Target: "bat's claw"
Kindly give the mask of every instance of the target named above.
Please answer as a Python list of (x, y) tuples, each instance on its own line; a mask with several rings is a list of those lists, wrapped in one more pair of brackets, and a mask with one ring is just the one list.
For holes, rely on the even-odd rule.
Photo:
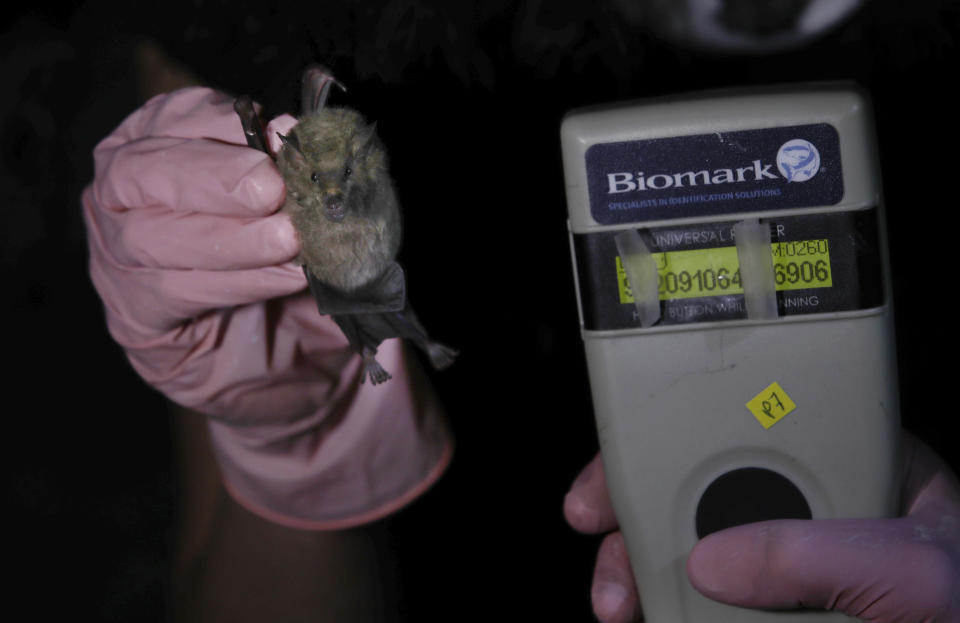
[(459, 354), (459, 351), (453, 348), (437, 342), (426, 342), (426, 350), (433, 367), (438, 370), (442, 370), (452, 365)]
[(385, 382), (393, 378), (376, 360), (373, 353), (363, 353), (363, 367), (361, 380), (363, 384), (369, 375), (372, 385), (377, 385)]

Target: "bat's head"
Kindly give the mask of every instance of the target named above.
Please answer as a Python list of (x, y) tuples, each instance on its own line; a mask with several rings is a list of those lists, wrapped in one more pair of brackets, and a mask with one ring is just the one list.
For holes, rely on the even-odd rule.
[(283, 146), (278, 154), (277, 162), (290, 194), (299, 206), (313, 215), (334, 223), (340, 223), (347, 219), (372, 217), (369, 211), (377, 207), (369, 200), (376, 187), (387, 177), (386, 155), (376, 135), (375, 124), (367, 124), (358, 112), (346, 108), (325, 108), (304, 118), (286, 135), (281, 135)]

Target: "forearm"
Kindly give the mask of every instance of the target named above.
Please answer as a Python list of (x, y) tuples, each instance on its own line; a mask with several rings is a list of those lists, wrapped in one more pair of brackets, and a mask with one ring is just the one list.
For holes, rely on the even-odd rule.
[(223, 488), (206, 432), (206, 424), (201, 415), (176, 408), (181, 509), (177, 541), (177, 562), (174, 571), (174, 614), (177, 621), (334, 621), (340, 623), (396, 620), (388, 548), (382, 547), (383, 539), (375, 526), (338, 531), (304, 531), (281, 526), (254, 515), (233, 501)]

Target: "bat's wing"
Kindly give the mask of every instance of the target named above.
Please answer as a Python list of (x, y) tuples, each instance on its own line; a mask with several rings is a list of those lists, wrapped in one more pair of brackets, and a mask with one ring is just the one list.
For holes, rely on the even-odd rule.
[(332, 316), (356, 351), (363, 354), (364, 350), (375, 352), (380, 343), (387, 339), (398, 338), (409, 340), (427, 352), (433, 365), (439, 369), (447, 367), (457, 355), (457, 351), (431, 340), (408, 304), (403, 310), (377, 313), (337, 314)]
[(439, 370), (449, 366), (458, 354), (456, 350), (431, 340), (406, 300), (405, 278), (403, 269), (394, 261), (376, 280), (356, 291), (344, 292), (321, 282), (305, 266), (304, 271), (320, 313), (331, 316), (341, 329), (355, 351), (366, 357), (375, 352), (382, 341), (392, 338), (400, 338), (410, 340), (427, 352), (432, 364)]
[(247, 143), (250, 147), (269, 154), (269, 152), (262, 124), (251, 99), (247, 96), (241, 96), (236, 99), (234, 103), (234, 109), (240, 119), (246, 139)]
[(399, 337), (410, 340), (427, 353), (433, 367), (440, 370), (444, 369), (450, 366), (459, 354), (457, 350), (448, 346), (430, 339), (425, 329), (416, 316), (412, 308), (409, 304), (400, 312), (378, 314), (378, 321), (387, 325), (391, 332), (391, 337)]
[[(340, 328), (353, 350), (361, 356), (363, 360), (361, 383), (369, 378), (375, 386), (388, 380), (392, 377), (376, 360), (377, 348), (383, 340), (393, 335), (384, 335), (391, 332), (389, 326), (384, 324), (380, 318), (381, 314), (343, 314), (330, 316)], [(392, 314), (397, 312), (386, 312)]]
[(312, 274), (305, 265), (304, 272), (308, 280), (310, 290), (317, 304), (319, 313), (327, 315), (369, 314), (400, 311), (406, 306), (406, 292), (404, 271), (398, 263), (392, 262), (378, 278), (354, 291), (345, 292), (323, 283)]

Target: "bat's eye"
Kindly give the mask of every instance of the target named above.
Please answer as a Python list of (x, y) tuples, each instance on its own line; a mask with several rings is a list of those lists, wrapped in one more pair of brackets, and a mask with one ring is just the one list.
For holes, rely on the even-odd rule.
[(351, 176), (352, 172), (352, 171), (351, 167), (347, 166), (344, 171), (344, 178), (347, 178)]
[(313, 172), (311, 176), (311, 180), (315, 183), (319, 183), (319, 175), (317, 172)]

